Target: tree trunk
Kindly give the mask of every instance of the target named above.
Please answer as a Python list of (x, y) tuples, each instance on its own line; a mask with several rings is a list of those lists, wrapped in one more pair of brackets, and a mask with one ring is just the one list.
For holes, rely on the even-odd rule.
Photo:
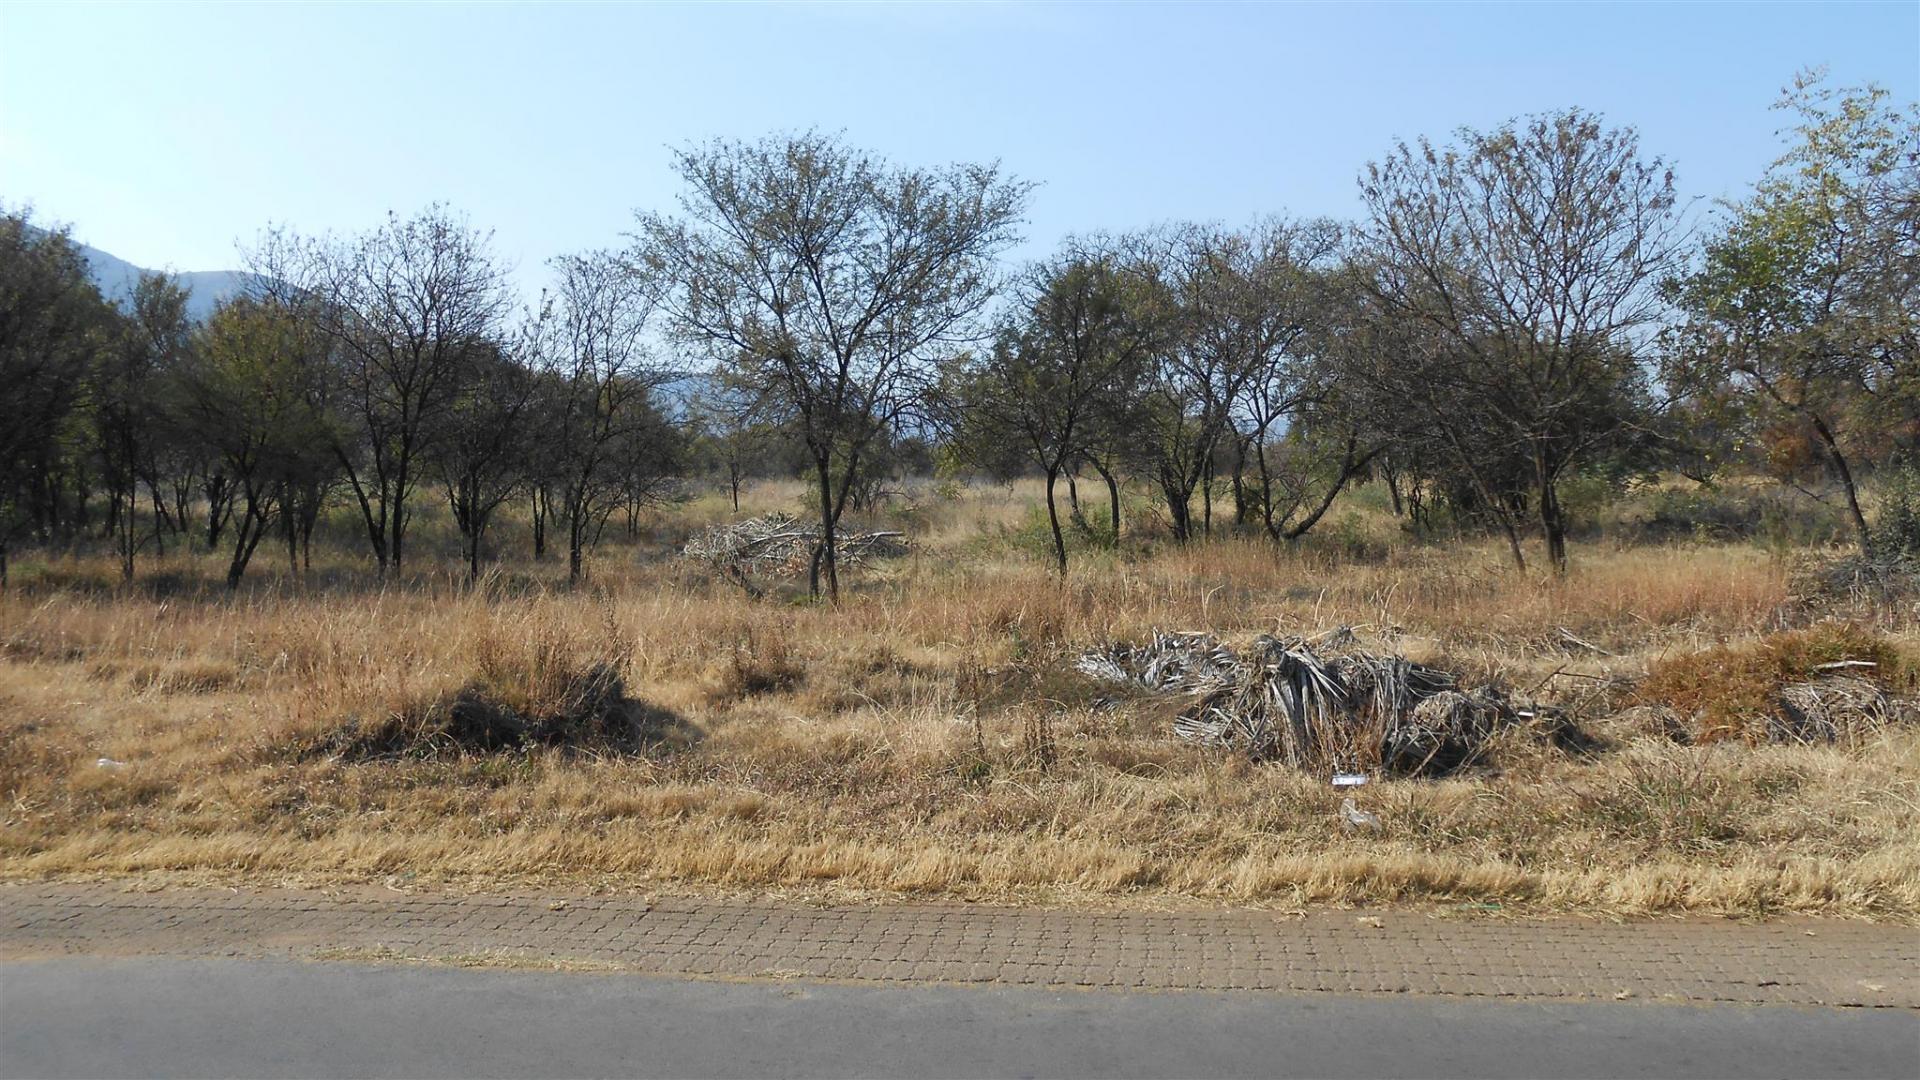
[(283, 486), (281, 498), (281, 511), (280, 515), (289, 562), (289, 573), (293, 578), (298, 579), (300, 572), (298, 549), (297, 504), (290, 486)]
[(1211, 447), (1204, 462), (1201, 482), (1203, 502), (1203, 535), (1210, 540), (1213, 511), (1214, 468)]
[(1542, 483), (1540, 494), (1540, 517), (1546, 544), (1549, 563), (1557, 573), (1565, 573), (1568, 567), (1566, 547), (1566, 525), (1564, 512), (1558, 500), (1554, 484), (1550, 480)]
[(1057, 572), (1062, 579), (1066, 577), (1068, 567), (1067, 553), (1056, 504), (1055, 493), (1056, 480), (1059, 472), (1058, 468), (1049, 468), (1046, 472), (1046, 503), (1055, 553)]
[(1263, 446), (1252, 438), (1236, 440), (1236, 455), (1231, 480), (1231, 488), (1235, 512), (1235, 522), (1237, 526), (1245, 526), (1250, 523), (1252, 514), (1246, 492), (1245, 475), (1249, 445), (1259, 445), (1263, 454)]
[[(130, 485), (124, 498), (124, 514), (120, 515), (118, 508), (115, 514), (121, 517), (121, 533), (122, 577), (124, 582), (131, 582), (134, 577), (134, 561), (136, 545), (135, 537), (137, 488)], [(123, 500), (117, 492), (114, 497), (117, 508)]]
[(1089, 458), (1089, 460), (1106, 485), (1109, 497), (1109, 522), (1112, 540), (1117, 544), (1120, 536), (1121, 520), (1120, 496), (1116, 475), (1096, 459)]
[(811, 594), (817, 599), (821, 594), (821, 575), (823, 570), (828, 600), (838, 602), (836, 530), (830, 456), (815, 452), (815, 461), (820, 490), (822, 538), (810, 575)]
[(1183, 490), (1180, 482), (1162, 470), (1161, 484), (1169, 513), (1172, 532), (1177, 543), (1185, 544), (1191, 537), (1191, 490)]
[(1864, 558), (1872, 555), (1871, 533), (1859, 499), (1856, 481), (1849, 463), (1829, 425), (1819, 416), (1811, 415), (1812, 422), (1825, 450), (1836, 477), (1840, 482), (1847, 502), (1849, 517), (1855, 531), (1857, 543)]

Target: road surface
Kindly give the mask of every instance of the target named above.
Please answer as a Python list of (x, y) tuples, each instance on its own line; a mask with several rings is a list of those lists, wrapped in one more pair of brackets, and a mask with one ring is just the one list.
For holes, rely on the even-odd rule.
[(21, 958), (0, 965), (0, 1076), (133, 1076), (964, 1076), (1920, 1076), (1920, 1013), (1912, 1010), (1394, 997), (1258, 992), (1130, 991), (676, 979), (621, 973), (555, 972), (297, 960), (80, 957)]

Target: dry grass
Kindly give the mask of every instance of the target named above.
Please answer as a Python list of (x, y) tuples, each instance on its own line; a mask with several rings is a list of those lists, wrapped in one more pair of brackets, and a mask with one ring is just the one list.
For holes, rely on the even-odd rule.
[[(1853, 747), (1680, 745), (1632, 722), (1625, 682), (1666, 659), (1787, 629), (1797, 620), (1782, 561), (1752, 546), (1583, 547), (1566, 579), (1515, 576), (1492, 545), (1425, 547), (1385, 538), (1359, 562), (1347, 538), (1282, 553), (1252, 541), (1086, 553), (1065, 585), (998, 542), (1025, 514), (999, 489), (914, 509), (915, 555), (859, 577), (839, 609), (741, 595), (658, 554), (731, 509), (709, 498), (654, 522), (636, 547), (602, 550), (591, 590), (561, 590), (550, 567), (518, 567), (478, 591), (434, 575), (373, 591), (343, 567), (299, 587), (263, 572), (250, 594), (225, 599), (214, 566), (181, 560), (156, 568), (169, 589), (112, 590), (109, 565), (31, 567), (0, 605), (0, 875), (161, 874), (227, 880), (358, 881), (392, 876), (473, 888), (507, 883), (1049, 902), (1222, 902), (1268, 904), (1497, 901), (1535, 910), (1920, 915), (1920, 733), (1895, 726)], [(1163, 704), (1100, 702), (1104, 689), (1066, 670), (1075, 650), (1160, 629), (1211, 630), (1230, 640), (1344, 624), (1414, 658), (1531, 690), (1571, 711), (1595, 742), (1573, 751), (1527, 729), (1509, 732), (1484, 766), (1446, 779), (1380, 781), (1358, 796), (1385, 824), (1377, 833), (1345, 829), (1326, 779), (1173, 740)], [(460, 736), (454, 706), (480, 699), (549, 735), (475, 743)], [(794, 491), (761, 489), (743, 514), (790, 506)], [(1884, 614), (1878, 628), (1906, 648), (1914, 628)], [(600, 738), (551, 736), (586, 715)]]

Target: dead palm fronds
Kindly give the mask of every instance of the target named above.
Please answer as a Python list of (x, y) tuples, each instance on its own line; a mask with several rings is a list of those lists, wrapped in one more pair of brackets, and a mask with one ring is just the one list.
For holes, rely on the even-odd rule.
[(1490, 689), (1462, 693), (1454, 675), (1390, 654), (1329, 650), (1351, 641), (1351, 635), (1316, 640), (1262, 636), (1240, 654), (1205, 633), (1156, 633), (1146, 645), (1117, 644), (1084, 653), (1075, 668), (1099, 679), (1133, 684), (1158, 694), (1191, 698), (1173, 723), (1174, 734), (1189, 741), (1233, 747), (1261, 760), (1277, 760), (1311, 771), (1386, 770), (1411, 774), (1444, 770), (1473, 759), (1496, 728), (1516, 715), (1503, 694)]
[(1775, 709), (1765, 718), (1767, 741), (1775, 743), (1817, 743), (1854, 742), (1912, 714), (1911, 703), (1889, 696), (1879, 685), (1867, 679), (1849, 676), (1838, 676), (1784, 686), (1779, 693)]

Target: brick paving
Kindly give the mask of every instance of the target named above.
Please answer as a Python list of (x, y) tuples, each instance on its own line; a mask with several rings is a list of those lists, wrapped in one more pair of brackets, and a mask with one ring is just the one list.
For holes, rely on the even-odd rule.
[(1887, 924), (1795, 919), (1748, 923), (1693, 919), (1628, 922), (1442, 917), (1412, 911), (1285, 913), (1249, 910), (1164, 913), (924, 905), (816, 908), (684, 898), (424, 895), (375, 890), (247, 891), (173, 888), (147, 893), (114, 884), (0, 884), (0, 958), (72, 954), (529, 960), (700, 978), (777, 978), (1153, 989), (1190, 989), (1652, 1000), (1920, 1008), (1920, 928)]

